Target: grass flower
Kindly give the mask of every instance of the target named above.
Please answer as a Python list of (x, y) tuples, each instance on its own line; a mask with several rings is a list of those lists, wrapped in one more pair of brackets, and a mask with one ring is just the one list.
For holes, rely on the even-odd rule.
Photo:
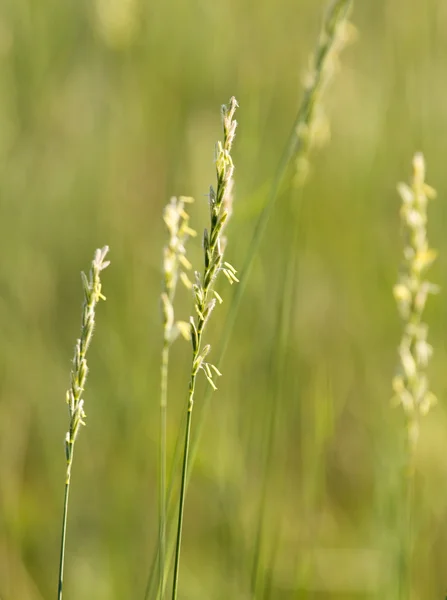
[(209, 194), (210, 225), (209, 230), (205, 229), (203, 237), (204, 265), (202, 273), (196, 272), (193, 290), (195, 315), (190, 317), (190, 325), (192, 349), (192, 362), (187, 405), (187, 414), (180, 494), (172, 596), (173, 600), (177, 598), (182, 533), (191, 427), (191, 420), (195, 397), (196, 382), (199, 372), (203, 373), (213, 389), (216, 389), (215, 378), (221, 374), (217, 368), (207, 360), (211, 349), (209, 344), (203, 346), (203, 337), (206, 325), (217, 303), (223, 301), (214, 289), (215, 282), (220, 273), (224, 274), (229, 283), (237, 282), (236, 271), (232, 265), (224, 260), (225, 239), (223, 233), (232, 209), (232, 194), (234, 166), (231, 156), (231, 151), (237, 124), (233, 117), (238, 106), (235, 98), (231, 98), (229, 105), (222, 107), (223, 135), (223, 142), (218, 142), (216, 152), (216, 165), (217, 183), (216, 190), (211, 186)]
[(403, 322), (403, 332), (398, 351), (400, 360), (398, 371), (393, 380), (394, 401), (402, 406), (406, 417), (407, 431), (407, 463), (404, 479), (401, 542), (399, 554), (399, 581), (401, 598), (410, 598), (412, 582), (412, 566), (414, 542), (414, 456), (420, 430), (420, 418), (427, 413), (436, 401), (434, 394), (430, 391), (426, 370), (433, 349), (427, 342), (428, 325), (423, 322), (423, 313), (429, 294), (438, 293), (438, 287), (426, 279), (426, 272), (436, 258), (437, 252), (430, 248), (427, 237), (427, 209), (429, 200), (435, 197), (435, 190), (425, 183), (425, 165), (423, 155), (418, 153), (413, 158), (413, 178), (410, 186), (404, 183), (399, 184), (398, 189), (402, 202), (400, 214), (405, 235), (404, 258), (398, 281), (392, 290)]
[(353, 35), (354, 28), (347, 19), (353, 4), (352, 0), (335, 0), (330, 6), (324, 19), (316, 48), (309, 60), (309, 67), (304, 78), (304, 86), (305, 90), (303, 100), (299, 110), (289, 144), (288, 155), (295, 158), (295, 182), (297, 186), (302, 185), (306, 179), (310, 169), (309, 156), (312, 147), (323, 145), (330, 135), (329, 122), (325, 115), (322, 98), (338, 67), (340, 54)]
[(439, 288), (426, 279), (426, 272), (437, 256), (436, 251), (430, 248), (427, 237), (427, 211), (428, 201), (436, 196), (435, 190), (425, 183), (425, 166), (422, 154), (416, 154), (413, 160), (413, 178), (411, 187), (404, 183), (399, 183), (398, 190), (402, 200), (402, 205), (400, 213), (405, 234), (404, 260), (397, 284), (392, 288), (403, 323), (403, 332), (399, 348), (399, 369), (393, 380), (394, 400), (403, 407), (407, 421), (409, 442), (412, 449), (417, 442), (420, 428), (420, 417), (426, 414), (436, 401), (436, 396), (430, 391), (426, 370), (433, 350), (427, 340), (428, 326), (423, 320), (423, 312), (429, 295), (438, 292)]
[(193, 198), (181, 197), (173, 197), (164, 209), (164, 220), (169, 236), (168, 242), (164, 249), (163, 262), (163, 290), (161, 295), (163, 324), (163, 341), (161, 371), (160, 406), (159, 490), (159, 596), (163, 599), (165, 582), (166, 540), (166, 501), (167, 429), (167, 403), (169, 360), (170, 346), (180, 334), (186, 339), (190, 339), (190, 325), (183, 321), (175, 321), (174, 310), (174, 301), (178, 280), (182, 281), (187, 288), (192, 289), (192, 284), (186, 272), (192, 268), (186, 257), (185, 243), (189, 237), (195, 237), (196, 233), (189, 225), (189, 216), (186, 210), (186, 205), (193, 202)]
[(80, 338), (76, 342), (72, 366), (70, 386), (67, 392), (66, 397), (69, 413), (69, 428), (65, 438), (66, 468), (64, 503), (61, 542), (58, 591), (58, 600), (62, 600), (66, 533), (67, 525), (68, 503), (75, 442), (81, 426), (85, 424), (85, 417), (83, 393), (84, 393), (88, 370), (86, 355), (92, 339), (94, 329), (96, 305), (101, 299), (106, 300), (101, 291), (101, 282), (100, 278), (101, 272), (109, 265), (109, 261), (104, 261), (109, 249), (106, 245), (101, 249), (96, 249), (89, 276), (81, 272), (84, 294), (84, 299), (82, 311), (81, 332)]

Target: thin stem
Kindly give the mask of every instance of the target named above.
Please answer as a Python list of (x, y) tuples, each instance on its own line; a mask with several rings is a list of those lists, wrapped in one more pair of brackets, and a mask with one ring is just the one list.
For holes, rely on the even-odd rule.
[(425, 183), (425, 162), (422, 154), (418, 153), (413, 158), (413, 175), (411, 187), (403, 183), (399, 184), (398, 189), (402, 199), (401, 216), (406, 237), (403, 264), (398, 282), (393, 289), (399, 312), (404, 324), (402, 339), (399, 345), (399, 354), (400, 362), (397, 374), (393, 378), (394, 401), (402, 405), (405, 414), (407, 428), (406, 469), (404, 479), (404, 511), (400, 553), (400, 589), (399, 598), (407, 600), (411, 597), (411, 570), (413, 558), (413, 545), (414, 525), (413, 521), (414, 501), (414, 457), (420, 430), (420, 420), (438, 400), (430, 390), (426, 371), (433, 349), (427, 342), (428, 326), (422, 319), (426, 302), (430, 293), (438, 293), (438, 287), (427, 281), (425, 273), (437, 257), (437, 252), (430, 248), (427, 237), (427, 206), (430, 199), (435, 197), (436, 191)]
[(185, 498), (187, 480), (189, 451), (190, 445), (191, 429), (192, 413), (196, 376), (193, 374), (191, 378), (185, 434), (185, 439), (182, 470), (179, 504), (179, 509), (177, 531), (177, 538), (175, 550), (174, 571), (173, 581), (172, 600), (176, 600), (178, 593), (178, 586), (181, 546), (183, 525)]
[[(197, 372), (196, 364), (197, 360), (200, 355), (203, 331), (205, 319), (200, 318), (197, 330), (197, 342), (194, 348), (192, 356), (192, 366), (188, 400), (185, 430), (185, 438), (183, 454), (183, 461), (182, 465), (178, 515), (177, 532), (175, 549), (174, 568), (172, 595), (172, 600), (177, 600), (181, 548), (183, 527), (185, 499), (187, 483), (188, 483), (188, 465), (191, 435), (191, 429), (192, 413), (194, 402), (194, 397)], [(204, 297), (206, 303), (210, 289), (209, 286), (204, 289)]]
[(151, 590), (153, 577), (157, 563), (159, 568), (158, 587), (158, 600), (163, 600), (165, 591), (167, 507), (167, 412), (169, 357), (170, 346), (179, 334), (189, 340), (189, 325), (181, 321), (175, 321), (174, 304), (178, 280), (181, 280), (186, 287), (191, 288), (191, 284), (185, 270), (192, 268), (186, 257), (185, 242), (191, 236), (195, 236), (196, 232), (189, 227), (189, 216), (185, 209), (185, 205), (191, 203), (193, 199), (182, 196), (178, 198), (172, 197), (164, 210), (163, 216), (165, 224), (169, 233), (169, 240), (164, 249), (163, 268), (163, 290), (161, 296), (163, 327), (163, 343), (161, 361), (160, 403), (159, 426), (159, 533), (158, 546), (150, 576), (147, 583), (145, 594), (146, 599)]
[(414, 452), (411, 447), (407, 450), (408, 456), (404, 476), (404, 513), (402, 534), (401, 538), (402, 542), (401, 555), (400, 580), (400, 587), (399, 596), (400, 600), (410, 600), (411, 596), (412, 582), (412, 569), (413, 551), (414, 527)]
[(286, 255), (292, 259), (286, 262), (286, 270), (284, 280), (285, 284), (277, 318), (276, 338), (272, 355), (272, 367), (274, 371), (274, 382), (275, 396), (270, 404), (270, 410), (267, 415), (267, 440), (265, 446), (266, 450), (264, 460), (263, 480), (258, 518), (256, 538), (251, 580), (252, 598), (258, 598), (261, 591), (263, 576), (261, 572), (261, 564), (263, 556), (264, 538), (264, 525), (266, 521), (270, 480), (274, 466), (274, 441), (279, 409), (283, 396), (287, 367), (287, 348), (290, 335), (296, 272), (298, 255), (297, 248), (299, 223), (295, 221), (293, 225), (291, 238), (289, 242), (289, 250)]
[[(176, 488), (174, 478), (175, 467), (180, 460), (180, 450), (182, 445), (181, 434), (184, 430), (184, 425), (187, 417), (183, 412), (179, 428), (179, 432), (176, 439), (172, 463), (169, 476), (169, 483), (167, 487), (166, 501), (165, 505), (166, 509), (166, 523), (171, 523), (174, 519), (177, 506), (175, 502), (174, 491)], [(144, 596), (144, 600), (147, 600), (152, 597), (156, 591), (154, 588), (158, 584), (156, 574), (159, 562), (160, 546), (158, 546), (152, 560), (149, 573)], [(165, 545), (165, 569), (167, 564), (169, 569), (172, 563), (176, 541), (172, 534), (168, 538), (169, 546)], [(166, 575), (164, 580), (163, 595), (166, 587)]]
[(192, 352), (191, 374), (188, 397), (186, 426), (180, 491), (178, 521), (174, 565), (172, 600), (177, 600), (181, 545), (185, 498), (187, 484), (192, 414), (197, 373), (202, 369), (211, 386), (216, 389), (212, 376), (220, 375), (219, 370), (212, 364), (205, 361), (211, 349), (211, 345), (202, 346), (203, 335), (206, 324), (217, 303), (218, 294), (212, 299), (215, 281), (220, 272), (224, 273), (230, 283), (237, 282), (236, 271), (229, 263), (223, 260), (225, 242), (222, 235), (226, 223), (232, 212), (232, 191), (234, 165), (230, 154), (237, 124), (233, 117), (238, 105), (236, 99), (232, 97), (228, 106), (222, 106), (223, 142), (217, 142), (216, 170), (217, 180), (216, 192), (211, 186), (209, 196), (210, 230), (205, 229), (203, 237), (204, 263), (203, 273), (195, 272), (196, 283), (192, 286), (195, 301), (194, 306), (197, 317), (190, 317)]
[[(60, 557), (59, 567), (58, 586), (58, 600), (62, 600), (63, 594), (63, 580), (64, 576), (65, 554), (67, 524), (68, 506), (71, 475), (71, 462), (70, 463), (67, 468), (67, 474), (64, 493), (64, 501), (61, 536)], [(73, 446), (71, 452), (71, 460), (73, 457)]]
[(165, 569), (166, 555), (166, 474), (167, 452), (167, 394), (169, 359), (169, 342), (165, 339), (162, 352), (161, 375), (160, 400), (160, 441), (159, 458), (160, 462), (159, 467), (159, 599), (163, 600), (164, 594)]
[(84, 298), (81, 322), (81, 332), (80, 337), (76, 342), (71, 374), (70, 386), (66, 394), (66, 400), (69, 412), (69, 427), (65, 439), (66, 471), (63, 515), (61, 539), (58, 587), (58, 600), (62, 600), (67, 521), (69, 492), (74, 451), (74, 445), (81, 426), (85, 424), (84, 401), (82, 397), (85, 387), (88, 371), (86, 356), (93, 335), (95, 320), (95, 314), (96, 306), (100, 299), (106, 300), (101, 291), (101, 284), (100, 273), (110, 264), (105, 259), (109, 249), (107, 245), (102, 248), (96, 250), (88, 279), (85, 274), (81, 273), (84, 291)]

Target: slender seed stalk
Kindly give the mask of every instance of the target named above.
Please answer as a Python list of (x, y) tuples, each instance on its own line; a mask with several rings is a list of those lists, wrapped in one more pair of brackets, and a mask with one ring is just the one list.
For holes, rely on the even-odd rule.
[(209, 196), (210, 220), (210, 229), (204, 231), (203, 241), (204, 255), (204, 266), (203, 273), (196, 272), (193, 288), (196, 317), (190, 317), (192, 352), (192, 363), (187, 404), (187, 413), (182, 468), (176, 545), (175, 551), (172, 600), (176, 600), (178, 595), (179, 572), (186, 488), (188, 474), (192, 413), (194, 404), (197, 375), (201, 369), (212, 388), (216, 389), (213, 377), (221, 375), (217, 368), (205, 360), (211, 349), (210, 345), (202, 346), (205, 327), (217, 301), (222, 302), (221, 298), (214, 289), (215, 280), (221, 271), (231, 284), (238, 281), (234, 267), (223, 260), (226, 241), (222, 234), (232, 211), (232, 193), (234, 165), (231, 156), (231, 151), (237, 124), (233, 117), (237, 107), (236, 99), (231, 97), (229, 105), (222, 107), (222, 115), (224, 139), (222, 143), (218, 141), (216, 161), (217, 185), (215, 192), (211, 186)]
[[(169, 240), (164, 250), (163, 271), (163, 291), (161, 296), (163, 323), (163, 342), (161, 364), (160, 403), (159, 471), (159, 544), (158, 553), (159, 571), (158, 592), (160, 600), (164, 597), (166, 578), (165, 574), (166, 556), (166, 530), (167, 522), (166, 518), (167, 444), (167, 407), (169, 360), (170, 347), (179, 334), (188, 340), (190, 339), (189, 325), (182, 321), (175, 321), (174, 314), (174, 301), (179, 278), (187, 288), (192, 289), (192, 284), (185, 272), (192, 267), (186, 257), (185, 243), (190, 236), (194, 237), (197, 233), (189, 227), (189, 216), (185, 209), (185, 204), (193, 202), (192, 198), (183, 197), (177, 198), (173, 197), (165, 208), (164, 213), (164, 219), (169, 235)], [(147, 583), (146, 598), (149, 590), (149, 582)]]
[[(186, 481), (188, 464), (191, 428), (192, 416), (192, 407), (188, 406), (185, 436), (183, 460), (179, 504), (179, 512), (177, 528), (177, 540), (175, 548), (174, 571), (172, 596), (173, 600), (177, 598), (178, 593), (179, 571), (183, 525), (186, 487)], [(193, 386), (192, 392), (190, 389), (190, 396), (189, 403), (191, 403), (191, 398), (194, 393), (195, 382), (191, 386)]]
[(162, 352), (161, 377), (160, 404), (160, 457), (159, 480), (159, 558), (159, 600), (163, 599), (166, 549), (166, 488), (167, 438), (167, 393), (169, 362), (169, 344), (164, 340)]
[(409, 599), (411, 592), (411, 581), (413, 550), (414, 524), (414, 458), (419, 435), (421, 417), (426, 414), (436, 402), (436, 398), (430, 390), (426, 370), (433, 351), (427, 341), (428, 325), (421, 320), (428, 296), (439, 291), (438, 287), (425, 279), (425, 273), (437, 257), (436, 251), (430, 248), (427, 239), (427, 207), (429, 199), (435, 198), (436, 191), (425, 183), (425, 164), (422, 154), (415, 154), (413, 161), (413, 178), (411, 187), (402, 183), (397, 187), (402, 200), (401, 216), (405, 237), (404, 259), (398, 282), (394, 287), (393, 291), (403, 323), (403, 333), (399, 347), (399, 369), (393, 380), (394, 402), (401, 405), (405, 413), (407, 430), (407, 463), (404, 476), (405, 507), (402, 528), (402, 543), (400, 561), (400, 599)]
[[(289, 141), (285, 153), (272, 189), (270, 199), (259, 219), (254, 237), (259, 240), (263, 235), (270, 213), (286, 179), (289, 170), (295, 168), (295, 175), (293, 179), (295, 191), (292, 195), (290, 212), (291, 232), (289, 237), (285, 242), (287, 259), (284, 291), (282, 295), (278, 325), (279, 333), (274, 353), (277, 358), (276, 389), (276, 396), (267, 419), (269, 430), (259, 514), (251, 583), (253, 596), (257, 597), (262, 586), (261, 565), (264, 533), (263, 529), (267, 511), (267, 503), (268, 483), (271, 473), (273, 459), (274, 425), (277, 408), (281, 401), (286, 369), (286, 350), (291, 329), (291, 317), (293, 310), (293, 298), (296, 286), (296, 266), (298, 262), (299, 216), (303, 194), (302, 190), (309, 172), (309, 157), (311, 149), (320, 141), (319, 129), (323, 119), (322, 100), (323, 92), (331, 78), (340, 53), (346, 42), (346, 20), (352, 2), (336, 1), (331, 6), (324, 21), (315, 53), (311, 60), (311, 67), (306, 77), (307, 88)], [(243, 285), (251, 266), (251, 255), (248, 255), (243, 271)], [(234, 319), (243, 289), (239, 286), (236, 293)], [(326, 121), (322, 126), (323, 131), (329, 127)], [(223, 346), (222, 353), (226, 350)]]
[[(61, 543), (60, 552), (59, 577), (58, 586), (58, 600), (62, 600), (65, 557), (66, 535), (67, 525), (68, 505), (70, 486), (70, 480), (67, 478), (65, 483), (64, 498), (63, 514), (62, 525)], [(72, 456), (73, 458), (73, 451)]]
[[(292, 260), (287, 261), (286, 272), (284, 279), (283, 300), (279, 307), (277, 320), (276, 333), (272, 351), (272, 360), (274, 372), (274, 387), (275, 393), (269, 405), (269, 410), (266, 417), (266, 426), (267, 432), (265, 446), (263, 478), (260, 497), (258, 519), (254, 547), (254, 554), (251, 577), (251, 593), (253, 598), (258, 598), (265, 584), (261, 567), (265, 543), (265, 536), (264, 527), (267, 517), (269, 486), (275, 467), (275, 454), (274, 450), (275, 432), (281, 400), (283, 396), (287, 366), (287, 345), (290, 334), (290, 324), (293, 307), (292, 303), (294, 278), (293, 274), (296, 270), (297, 257), (295, 253), (291, 253)], [(272, 527), (277, 533), (280, 529), (280, 515), (276, 514), (269, 519), (275, 519), (276, 526)], [(299, 231), (295, 223), (292, 231)]]
[(69, 412), (69, 429), (66, 435), (65, 446), (67, 464), (66, 471), (62, 525), (58, 585), (58, 600), (62, 600), (63, 594), (63, 587), (65, 555), (68, 507), (72, 467), (74, 454), (74, 445), (81, 425), (85, 425), (84, 401), (82, 397), (85, 387), (88, 371), (86, 356), (93, 334), (95, 319), (96, 306), (100, 299), (106, 300), (101, 291), (100, 273), (111, 263), (104, 260), (110, 248), (106, 247), (96, 250), (88, 279), (85, 273), (81, 273), (84, 293), (81, 328), (81, 335), (76, 343), (71, 374), (71, 383), (66, 395)]

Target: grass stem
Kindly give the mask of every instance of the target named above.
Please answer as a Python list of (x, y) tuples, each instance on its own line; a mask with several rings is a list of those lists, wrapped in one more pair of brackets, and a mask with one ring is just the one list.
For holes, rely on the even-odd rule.
[(65, 443), (66, 461), (66, 472), (64, 498), (58, 583), (58, 600), (62, 600), (63, 592), (68, 506), (74, 450), (74, 445), (81, 426), (85, 424), (84, 401), (82, 397), (84, 391), (88, 373), (86, 355), (92, 339), (94, 328), (96, 306), (100, 299), (106, 300), (101, 291), (100, 272), (109, 265), (109, 261), (104, 261), (109, 249), (106, 245), (104, 248), (96, 250), (89, 276), (81, 273), (83, 285), (84, 295), (80, 338), (76, 342), (71, 375), (71, 383), (66, 395), (66, 400), (69, 411), (69, 429), (66, 435)]
[(60, 554), (59, 569), (58, 584), (58, 600), (62, 600), (64, 571), (66, 538), (67, 524), (68, 506), (70, 486), (70, 477), (68, 476), (65, 484), (64, 499), (63, 513), (62, 524), (61, 541)]
[[(159, 600), (163, 600), (164, 596), (166, 579), (166, 547), (167, 509), (166, 505), (167, 491), (167, 428), (168, 382), (170, 346), (180, 334), (189, 341), (189, 325), (181, 321), (175, 321), (174, 312), (174, 301), (178, 283), (180, 279), (187, 288), (191, 289), (192, 285), (186, 273), (192, 267), (186, 257), (185, 243), (190, 236), (194, 237), (196, 233), (189, 225), (189, 215), (186, 211), (186, 205), (193, 202), (193, 198), (183, 197), (172, 197), (164, 210), (164, 221), (169, 233), (169, 240), (164, 249), (163, 272), (163, 291), (161, 296), (163, 323), (163, 343), (161, 361), (160, 399), (159, 466), (159, 521), (158, 558), (159, 571), (158, 586), (158, 594)], [(150, 590), (151, 577), (146, 588), (145, 598), (147, 598)]]
[(393, 287), (393, 292), (403, 324), (403, 331), (398, 351), (399, 355), (399, 364), (397, 372), (393, 379), (394, 403), (402, 406), (405, 415), (407, 432), (406, 441), (406, 463), (404, 477), (405, 506), (401, 539), (399, 579), (400, 595), (401, 600), (409, 600), (411, 593), (414, 525), (414, 485), (415, 469), (414, 460), (420, 432), (421, 417), (425, 415), (437, 401), (436, 397), (430, 390), (426, 370), (433, 351), (432, 346), (427, 342), (428, 332), (428, 325), (423, 322), (423, 314), (429, 295), (437, 293), (440, 288), (426, 279), (426, 272), (437, 258), (437, 252), (429, 246), (427, 235), (428, 207), (429, 200), (434, 199), (437, 193), (425, 181), (425, 162), (422, 154), (416, 153), (413, 159), (413, 177), (410, 185), (400, 182), (398, 189), (402, 202), (400, 214), (403, 224), (405, 239), (404, 258), (397, 284)]
[(172, 595), (172, 599), (176, 600), (178, 593), (179, 569), (183, 526), (185, 499), (187, 475), (190, 443), (192, 415), (192, 408), (195, 384), (195, 382), (192, 384), (193, 388), (190, 392), (189, 403), (185, 431), (185, 437), (183, 459), (181, 481), (179, 504), (179, 513), (175, 551), (173, 584)]
[(215, 281), (221, 272), (225, 275), (230, 284), (238, 281), (234, 267), (223, 259), (226, 242), (223, 233), (227, 222), (232, 212), (232, 192), (234, 167), (231, 155), (231, 150), (237, 125), (234, 116), (238, 103), (233, 96), (228, 106), (222, 106), (222, 116), (224, 140), (217, 143), (216, 162), (217, 186), (215, 191), (211, 186), (209, 196), (210, 222), (209, 232), (205, 229), (203, 237), (204, 263), (203, 273), (196, 272), (193, 286), (195, 317), (190, 318), (192, 353), (191, 373), (188, 396), (184, 446), (182, 463), (177, 532), (175, 551), (172, 600), (177, 600), (185, 499), (188, 473), (192, 414), (197, 375), (199, 371), (203, 372), (211, 387), (216, 390), (214, 378), (221, 375), (218, 369), (206, 360), (211, 349), (210, 345), (203, 346), (203, 336), (206, 325), (218, 301), (223, 301), (214, 289)]
[(159, 503), (159, 569), (159, 598), (162, 600), (164, 595), (165, 566), (166, 550), (166, 492), (167, 434), (167, 395), (169, 362), (169, 344), (164, 340), (162, 352), (161, 375), (160, 402), (160, 458)]

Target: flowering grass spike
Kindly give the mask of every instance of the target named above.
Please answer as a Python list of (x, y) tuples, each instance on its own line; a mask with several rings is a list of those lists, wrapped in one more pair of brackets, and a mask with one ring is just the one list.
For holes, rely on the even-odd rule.
[(221, 375), (216, 366), (206, 360), (212, 347), (208, 344), (202, 347), (204, 329), (217, 303), (223, 301), (214, 289), (214, 284), (221, 271), (230, 283), (237, 282), (236, 271), (232, 265), (224, 260), (226, 240), (223, 234), (232, 210), (233, 197), (232, 192), (234, 167), (231, 154), (237, 123), (234, 119), (237, 103), (235, 98), (231, 98), (229, 105), (222, 107), (223, 135), (223, 142), (218, 142), (216, 150), (216, 166), (217, 184), (216, 189), (210, 187), (209, 198), (210, 224), (209, 230), (205, 229), (203, 237), (204, 267), (202, 273), (195, 271), (195, 282), (192, 287), (193, 291), (195, 315), (190, 317), (190, 326), (192, 349), (192, 363), (187, 406), (187, 414), (180, 495), (176, 548), (175, 556), (172, 599), (176, 600), (178, 592), (178, 581), (182, 532), (191, 426), (191, 417), (193, 408), (197, 374), (202, 371), (212, 387), (216, 390), (215, 377)]
[(111, 263), (105, 259), (109, 249), (108, 246), (96, 250), (88, 278), (82, 271), (81, 275), (84, 293), (84, 299), (82, 311), (81, 332), (80, 338), (76, 342), (72, 366), (70, 386), (65, 397), (69, 411), (69, 428), (65, 438), (66, 470), (65, 489), (59, 569), (58, 600), (62, 600), (65, 548), (69, 492), (73, 459), (74, 447), (81, 425), (85, 425), (84, 401), (83, 397), (88, 371), (86, 355), (92, 339), (94, 329), (96, 305), (101, 299), (106, 300), (101, 290), (100, 273)]
[(404, 329), (399, 348), (400, 367), (393, 380), (395, 399), (404, 409), (407, 419), (409, 441), (412, 448), (416, 444), (419, 434), (421, 416), (426, 414), (436, 401), (434, 394), (430, 391), (426, 370), (433, 348), (427, 343), (428, 325), (422, 321), (422, 317), (428, 296), (438, 292), (439, 288), (425, 278), (425, 273), (436, 258), (437, 252), (430, 248), (427, 238), (427, 208), (429, 200), (435, 198), (436, 194), (435, 190), (425, 183), (425, 164), (422, 154), (416, 154), (413, 160), (413, 178), (411, 186), (403, 183), (399, 184), (398, 190), (402, 200), (402, 205), (400, 213), (405, 233), (404, 261), (398, 282), (393, 289), (399, 312), (404, 324)]
[[(180, 334), (186, 339), (190, 340), (190, 328), (187, 322), (175, 320), (174, 309), (174, 302), (177, 286), (179, 279), (189, 290), (193, 286), (186, 272), (191, 269), (191, 265), (186, 256), (185, 244), (189, 237), (195, 237), (196, 233), (189, 225), (189, 215), (186, 210), (186, 205), (193, 202), (193, 198), (183, 197), (172, 197), (164, 210), (164, 221), (169, 235), (168, 242), (164, 249), (163, 260), (163, 288), (161, 296), (163, 327), (163, 342), (161, 368), (160, 402), (159, 493), (159, 583), (159, 598), (163, 599), (165, 584), (167, 501), (167, 412), (169, 360), (170, 346)], [(150, 581), (144, 595), (148, 597)]]

